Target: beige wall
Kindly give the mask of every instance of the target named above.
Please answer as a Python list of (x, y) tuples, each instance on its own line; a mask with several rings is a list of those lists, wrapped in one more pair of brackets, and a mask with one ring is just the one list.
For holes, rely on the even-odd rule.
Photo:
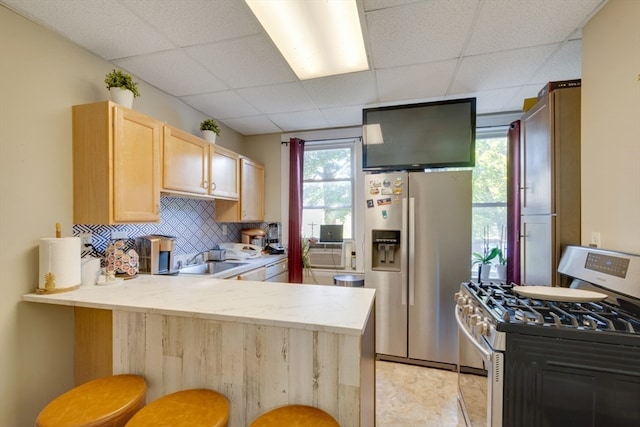
[(610, 0), (603, 8), (583, 29), (582, 106), (582, 244), (589, 244), (592, 232), (601, 232), (602, 247), (640, 254), (640, 0)]
[[(54, 235), (56, 222), (61, 222), (64, 236), (71, 235), (72, 221), (71, 105), (107, 100), (108, 94), (102, 83), (105, 74), (113, 68), (109, 63), (0, 6), (0, 289), (0, 426), (15, 427), (32, 426), (38, 412), (50, 399), (73, 386), (73, 318), (71, 309), (21, 302), (22, 295), (34, 290), (38, 281), (38, 244), (41, 237)], [(196, 134), (204, 116), (177, 100), (139, 81), (142, 97), (135, 100), (134, 108), (150, 116)], [(240, 153), (244, 147), (242, 136), (223, 126), (218, 143)]]
[(265, 165), (265, 222), (280, 222), (282, 213), (281, 206), (281, 198), (280, 189), (282, 184), (281, 179), (281, 138), (280, 134), (270, 134), (266, 135), (250, 136), (245, 137), (245, 151), (250, 152), (250, 157), (255, 160)]

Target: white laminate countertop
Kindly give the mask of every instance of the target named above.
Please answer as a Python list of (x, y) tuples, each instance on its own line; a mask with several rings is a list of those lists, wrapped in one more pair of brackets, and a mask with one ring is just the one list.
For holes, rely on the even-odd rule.
[(133, 279), (104, 285), (83, 286), (75, 290), (54, 294), (28, 294), (23, 296), (24, 301), (91, 308), (141, 312), (239, 322), (354, 335), (362, 334), (373, 311), (375, 290), (369, 288), (277, 283), (218, 279), (200, 275), (166, 276), (141, 275)]

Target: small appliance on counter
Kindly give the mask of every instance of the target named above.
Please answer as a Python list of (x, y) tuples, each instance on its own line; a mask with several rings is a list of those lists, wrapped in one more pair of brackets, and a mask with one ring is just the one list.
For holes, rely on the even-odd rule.
[(262, 229), (258, 228), (250, 228), (241, 230), (241, 243), (250, 244), (261, 247), (264, 247), (264, 239), (265, 233)]
[(266, 241), (267, 245), (266, 248), (269, 253), (273, 255), (278, 254), (284, 254), (285, 248), (281, 245), (280, 240), (280, 223), (270, 223), (268, 226)]
[(164, 235), (148, 235), (135, 238), (136, 250), (139, 256), (139, 273), (145, 274), (164, 275), (170, 275), (177, 274), (178, 270), (174, 266), (174, 255), (176, 237)]
[(218, 245), (217, 244), (214, 248), (209, 251), (209, 260), (214, 261), (225, 261), (226, 259), (226, 249), (222, 248)]

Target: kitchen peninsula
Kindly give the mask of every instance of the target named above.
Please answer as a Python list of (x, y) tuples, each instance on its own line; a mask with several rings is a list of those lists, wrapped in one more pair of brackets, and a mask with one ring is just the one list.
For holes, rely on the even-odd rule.
[(29, 294), (22, 297), (26, 301), (75, 307), (75, 381), (79, 383), (104, 375), (130, 373), (144, 376), (148, 384), (147, 402), (176, 390), (201, 387), (211, 388), (225, 394), (230, 400), (230, 427), (246, 426), (259, 415), (272, 408), (293, 403), (317, 406), (333, 415), (342, 426), (375, 426), (375, 402), (374, 289), (213, 279), (201, 276), (141, 276), (134, 279), (104, 286), (85, 286), (73, 291), (55, 294)]

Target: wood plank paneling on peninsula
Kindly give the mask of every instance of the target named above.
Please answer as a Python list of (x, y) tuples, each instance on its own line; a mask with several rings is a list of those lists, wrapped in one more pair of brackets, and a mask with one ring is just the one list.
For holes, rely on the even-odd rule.
[(62, 294), (23, 296), (27, 301), (74, 306), (76, 315), (76, 379), (88, 380), (93, 376), (124, 373), (143, 375), (148, 383), (147, 402), (174, 391), (199, 387), (214, 389), (225, 394), (231, 402), (230, 427), (244, 427), (264, 412), (279, 406), (295, 403), (316, 406), (331, 414), (344, 427), (375, 426), (375, 370), (374, 293), (372, 289), (252, 282), (242, 282), (186, 277), (164, 277), (142, 276), (133, 281), (101, 287), (86, 287)]

